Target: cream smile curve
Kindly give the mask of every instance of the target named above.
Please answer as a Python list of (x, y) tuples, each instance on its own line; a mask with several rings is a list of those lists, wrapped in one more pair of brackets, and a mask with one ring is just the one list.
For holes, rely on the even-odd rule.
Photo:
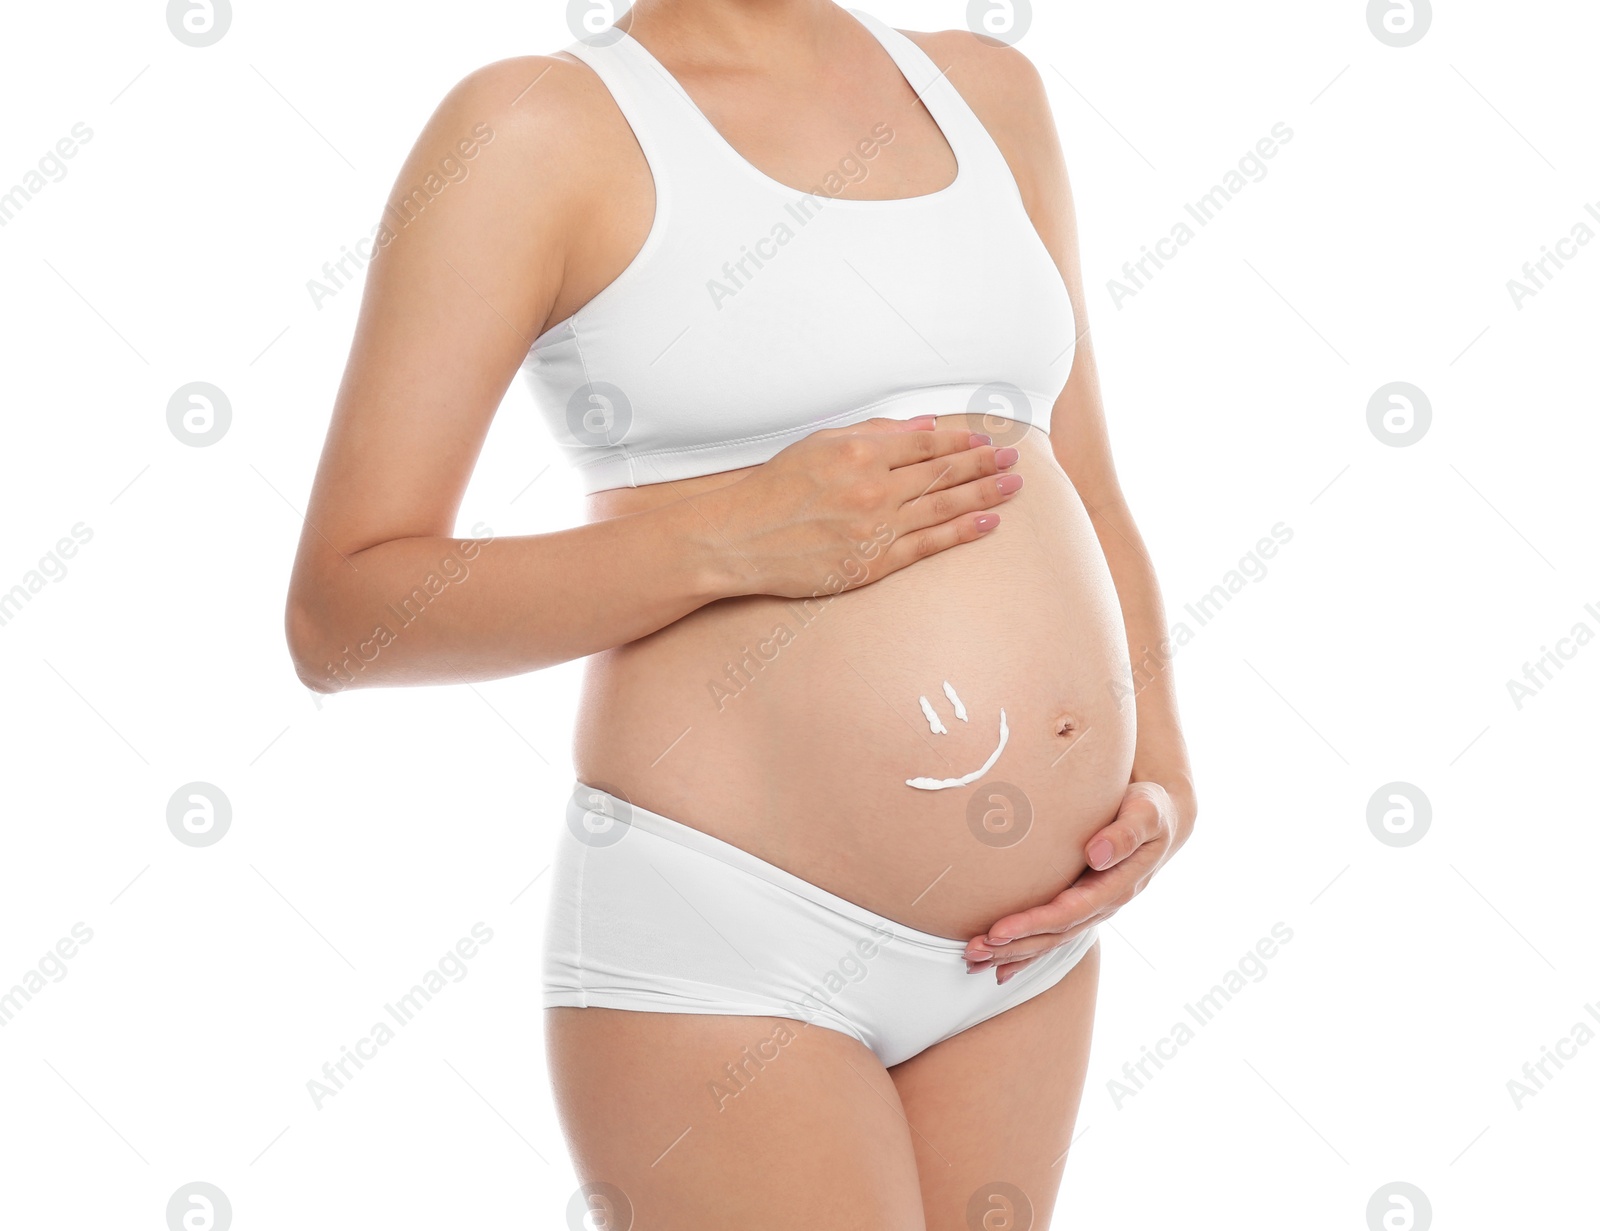
[(935, 790), (963, 786), (979, 779), (993, 767), (1007, 743), (1009, 734), (1005, 711), (1002, 707), (999, 712), (999, 740), (996, 748), (980, 768), (966, 775), (957, 778), (937, 779), (926, 777), (915, 778), (906, 780), (908, 786), (923, 790)]

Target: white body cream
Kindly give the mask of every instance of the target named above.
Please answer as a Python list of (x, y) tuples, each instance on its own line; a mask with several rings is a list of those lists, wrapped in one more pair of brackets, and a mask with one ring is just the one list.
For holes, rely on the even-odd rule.
[(979, 779), (991, 769), (998, 759), (1007, 742), (1009, 733), (1004, 708), (1000, 712), (999, 740), (996, 748), (980, 768), (966, 775), (957, 778), (939, 779), (922, 777), (905, 780), (908, 786), (923, 790), (936, 790), (964, 786)]

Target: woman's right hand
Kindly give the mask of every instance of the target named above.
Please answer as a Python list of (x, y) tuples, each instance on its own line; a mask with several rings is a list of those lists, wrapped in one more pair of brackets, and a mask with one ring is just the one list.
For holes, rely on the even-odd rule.
[(1018, 461), (1017, 449), (992, 447), (989, 438), (963, 429), (936, 429), (931, 415), (910, 420), (872, 419), (849, 427), (818, 431), (784, 449), (740, 480), (695, 498), (732, 549), (728, 564), (743, 578), (738, 593), (801, 598), (863, 586), (922, 559), (993, 531), (1000, 519), (992, 510), (1022, 487), (1022, 476), (1005, 472)]

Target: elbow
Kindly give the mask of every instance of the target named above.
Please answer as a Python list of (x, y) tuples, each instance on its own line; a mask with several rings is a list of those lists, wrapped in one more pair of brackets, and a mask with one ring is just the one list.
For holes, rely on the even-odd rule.
[(327, 695), (343, 691), (344, 685), (334, 677), (327, 674), (303, 669), (296, 663), (297, 675), (302, 685), (312, 692), (323, 695)]
[(291, 591), (285, 612), (285, 635), (290, 658), (298, 679), (309, 690), (323, 695), (342, 691), (344, 686), (326, 652), (327, 639), (321, 623), (301, 596)]
[(1185, 777), (1174, 800), (1178, 810), (1178, 819), (1177, 845), (1181, 846), (1187, 842), (1193, 833), (1199, 815), (1199, 802), (1191, 779)]

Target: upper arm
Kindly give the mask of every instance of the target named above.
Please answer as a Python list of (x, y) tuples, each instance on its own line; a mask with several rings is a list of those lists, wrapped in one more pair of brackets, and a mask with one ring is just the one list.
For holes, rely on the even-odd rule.
[(582, 189), (566, 173), (582, 126), (572, 122), (581, 71), (553, 57), (530, 57), (491, 64), (466, 78), (444, 99), (428, 122), (401, 170), (382, 214), (352, 345), (311, 497), (294, 583), (300, 587), (359, 550), (396, 538), (448, 534), (492, 416), (559, 294), (573, 202)]
[(949, 68), (949, 78), (990, 133), (1009, 164), (1033, 224), (1059, 270), (1071, 301), (1077, 331), (1076, 352), (1070, 376), (1051, 413), (1051, 445), (1055, 456), (1092, 513), (1122, 500), (1110, 449), (1083, 288), (1075, 212), (1065, 161), (1042, 78), (1033, 63), (1017, 49), (961, 31), (911, 35), (941, 68)]

